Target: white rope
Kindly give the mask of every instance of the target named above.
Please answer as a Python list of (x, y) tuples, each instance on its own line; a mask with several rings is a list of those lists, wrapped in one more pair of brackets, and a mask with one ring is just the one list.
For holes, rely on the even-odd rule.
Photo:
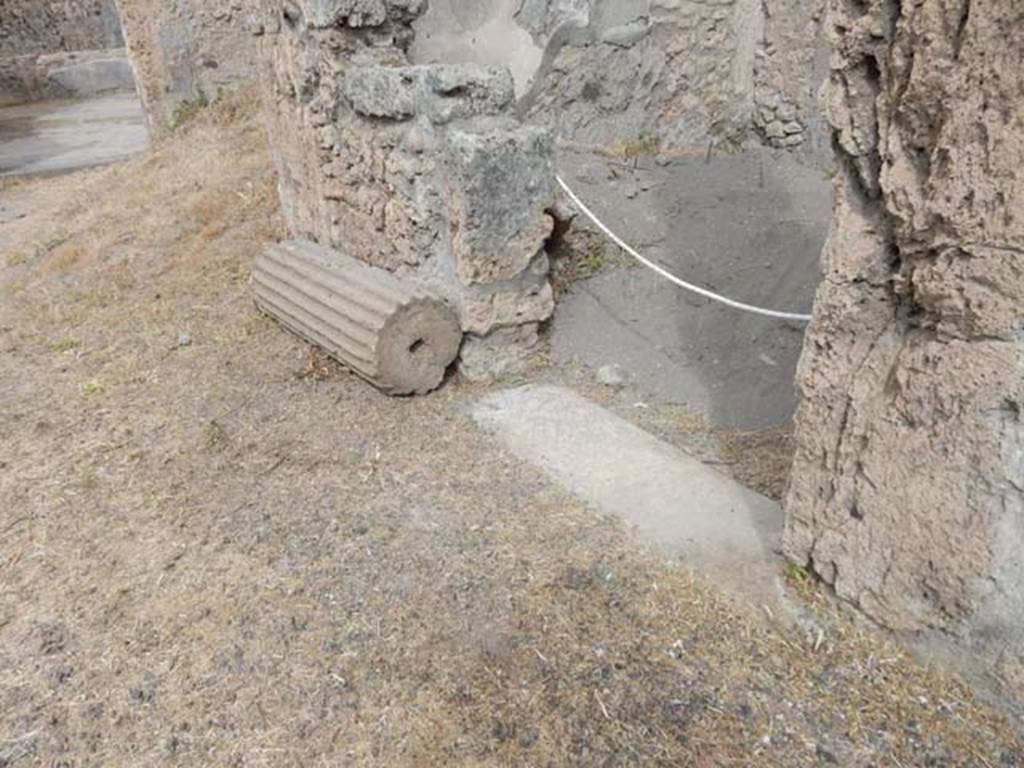
[(777, 311), (758, 307), (734, 300), (680, 279), (652, 261), (643, 256), (619, 237), (596, 216), (582, 201), (562, 178), (556, 175), (556, 180), (579, 210), (585, 215), (607, 236), (618, 246), (642, 264), (678, 286), (691, 292), (733, 308), (768, 317), (805, 323), (811, 320), (811, 315)]

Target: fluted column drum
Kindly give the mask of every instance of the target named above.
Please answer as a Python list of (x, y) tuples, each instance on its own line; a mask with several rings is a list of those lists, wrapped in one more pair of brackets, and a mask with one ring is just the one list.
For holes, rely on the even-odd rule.
[(456, 314), (440, 300), (418, 286), (325, 247), (302, 241), (291, 241), (270, 246), (257, 259), (252, 282), (257, 307), (302, 338), (323, 348), (334, 358), (384, 392), (395, 395), (424, 394), (438, 387), (458, 353), (463, 335)]

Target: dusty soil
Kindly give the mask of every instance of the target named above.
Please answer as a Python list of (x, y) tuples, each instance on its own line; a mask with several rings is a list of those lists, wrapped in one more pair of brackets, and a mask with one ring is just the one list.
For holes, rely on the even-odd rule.
[[(1019, 765), (1024, 752), (1010, 725), (950, 678), (916, 665), (894, 647), (834, 616), (809, 584), (797, 583), (818, 616), (786, 629), (759, 611), (735, 605), (682, 569), (666, 567), (623, 531), (506, 454), (463, 415), (462, 406), (481, 391), (456, 379), (430, 398), (395, 400), (381, 396), (256, 313), (246, 292), (249, 267), (260, 242), (282, 235), (272, 172), (249, 106), (231, 101), (204, 111), (187, 132), (120, 166), (0, 187), (9, 220), (0, 229), (0, 763), (5, 768), (42, 765), (315, 766), (474, 766)], [(655, 409), (633, 409), (651, 421)]]
[[(559, 155), (559, 170), (583, 201), (620, 236), (673, 274), (730, 297), (765, 307), (799, 313), (808, 312), (820, 280), (819, 259), (831, 212), (831, 192), (826, 157), (755, 149), (733, 154), (709, 153), (671, 158), (646, 154), (630, 159), (565, 148)], [(790, 423), (796, 406), (795, 372), (805, 330), (803, 324), (769, 319), (727, 307), (690, 294), (626, 257), (582, 215), (563, 241), (589, 233), (575, 249), (583, 251), (591, 272), (559, 306), (553, 323), (552, 346), (556, 360), (578, 360), (595, 369), (615, 363), (629, 373), (630, 387), (639, 394), (705, 413), (713, 423), (744, 429), (761, 429)], [(614, 257), (600, 270), (592, 268), (610, 248)], [(626, 259), (629, 269), (618, 268), (613, 261)]]

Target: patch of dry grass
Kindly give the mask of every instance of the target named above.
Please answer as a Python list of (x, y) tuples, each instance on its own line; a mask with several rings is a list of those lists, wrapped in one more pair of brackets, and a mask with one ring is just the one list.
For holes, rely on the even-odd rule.
[(11, 192), (21, 187), (25, 184), (25, 180), (19, 177), (13, 176), (4, 176), (0, 178), (0, 192)]
[(266, 151), (250, 107), (242, 101), (204, 109), (184, 132), (125, 165), (30, 185), (60, 200), (25, 243), (47, 236), (56, 221), (69, 239), (40, 260), (17, 268), (21, 291), (0, 305), (0, 730), (0, 765), (361, 766), (479, 766), (1018, 765), (1022, 746), (1008, 724), (955, 680), (916, 665), (897, 649), (835, 616), (790, 629), (734, 604), (682, 569), (667, 567), (624, 532), (506, 453), (473, 426), (461, 407), (477, 391), (457, 381), (431, 397), (395, 401), (380, 395), (256, 314), (245, 281), (258, 244), (282, 233)]
[(556, 299), (561, 299), (570, 293), (576, 284), (613, 269), (631, 267), (635, 264), (614, 246), (610, 245), (598, 234), (586, 229), (564, 225), (548, 244), (551, 261), (551, 280)]
[(773, 499), (781, 500), (785, 492), (792, 464), (795, 447), (792, 427), (787, 425), (763, 430), (716, 430), (716, 436), (724, 448), (724, 456), (732, 474), (744, 484)]
[(657, 157), (661, 152), (661, 142), (659, 137), (648, 135), (640, 135), (634, 138), (616, 141), (609, 149), (611, 153), (628, 161), (633, 161), (643, 157)]

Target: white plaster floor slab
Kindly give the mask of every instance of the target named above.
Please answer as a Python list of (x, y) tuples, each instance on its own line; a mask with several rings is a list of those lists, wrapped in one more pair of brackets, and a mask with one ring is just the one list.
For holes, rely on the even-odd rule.
[(601, 512), (617, 517), (635, 529), (640, 538), (662, 550), (669, 557), (700, 572), (735, 595), (760, 603), (777, 603), (781, 595), (781, 559), (776, 555), (782, 526), (782, 511), (777, 503), (758, 494), (592, 402), (565, 388), (547, 385), (532, 385), (488, 394), (471, 408), (476, 423), (493, 433), (517, 457), (536, 466)]
[(144, 150), (148, 143), (148, 133), (141, 104), (134, 93), (117, 93), (82, 100), (38, 103), (0, 108), (0, 176), (27, 175), (59, 172), (110, 163)]

